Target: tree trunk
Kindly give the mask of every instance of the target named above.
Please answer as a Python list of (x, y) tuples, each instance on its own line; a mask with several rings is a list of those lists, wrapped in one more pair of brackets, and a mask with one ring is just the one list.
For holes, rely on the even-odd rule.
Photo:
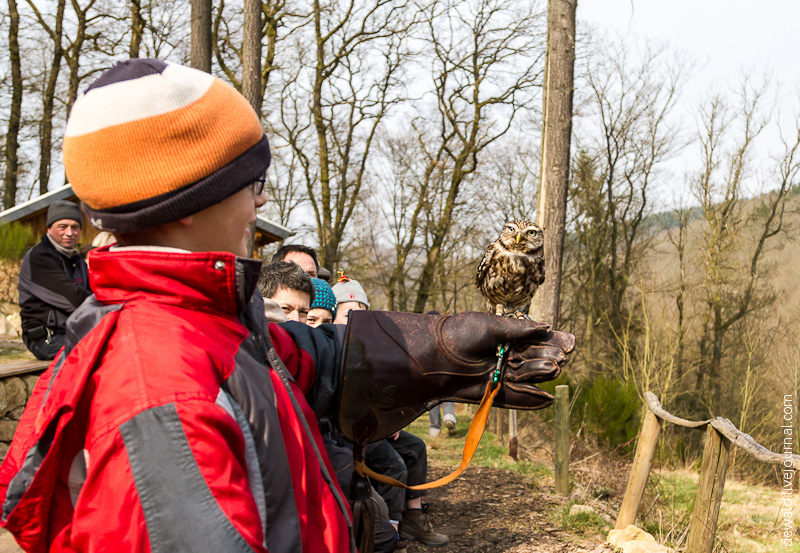
[(49, 179), (51, 169), (52, 145), (52, 135), (55, 94), (63, 55), (62, 38), (62, 29), (66, 0), (59, 0), (57, 7), (55, 26), (51, 36), (54, 43), (53, 56), (43, 99), (43, 112), (40, 127), (40, 141), (39, 190), (40, 194), (44, 194), (48, 191)]
[(131, 37), (129, 51), (130, 58), (138, 58), (140, 55), (140, 46), (145, 25), (145, 21), (141, 9), (141, 0), (131, 0)]
[(80, 71), (80, 58), (85, 40), (87, 35), (88, 13), (94, 4), (96, 0), (90, 0), (84, 9), (81, 8), (77, 0), (70, 0), (76, 16), (77, 27), (76, 31), (75, 38), (68, 47), (66, 51), (65, 56), (69, 70), (69, 80), (67, 110), (68, 116), (74, 103), (77, 98), (79, 86), (81, 81)]
[(261, 84), (261, 63), (262, 43), (261, 0), (244, 0), (244, 13), (242, 59), (242, 93), (260, 117), (263, 98)]
[(574, 72), (577, 0), (550, 0), (548, 15), (548, 39), (544, 89), (544, 119), (542, 143), (541, 175), (537, 218), (540, 225), (545, 231), (545, 260), (546, 280), (532, 303), (531, 312), (532, 318), (557, 325), (562, 266), (567, 192), (569, 174)]
[(19, 29), (19, 15), (16, 0), (8, 0), (10, 21), (9, 32), (9, 53), (11, 69), (11, 81), (12, 89), (10, 111), (6, 140), (5, 157), (5, 166), (3, 204), (3, 209), (9, 209), (15, 205), (17, 188), (19, 163), (18, 156), (19, 143), (18, 139), (20, 130), (22, 95), (22, 84), (21, 61), (18, 37)]
[(191, 39), (190, 66), (197, 69), (210, 73), (211, 69), (212, 45), (211, 19), (212, 13), (212, 5), (210, 0), (191, 0)]
[[(261, 84), (261, 49), (262, 30), (261, 17), (261, 0), (244, 0), (244, 12), (242, 58), (242, 71), (241, 92), (253, 108), (257, 115), (261, 118), (261, 109), (263, 98)], [(247, 248), (248, 256), (252, 256), (254, 248), (255, 233), (255, 222), (250, 227), (251, 232)]]

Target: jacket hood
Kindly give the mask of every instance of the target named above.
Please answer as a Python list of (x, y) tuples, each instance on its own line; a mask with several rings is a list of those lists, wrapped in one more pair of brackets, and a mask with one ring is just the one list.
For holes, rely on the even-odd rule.
[(90, 251), (88, 260), (91, 287), (99, 301), (106, 303), (120, 303), (147, 296), (150, 300), (192, 308), (217, 311), (234, 316), (239, 316), (251, 299), (256, 288), (262, 261), (240, 257), (224, 252), (183, 253), (145, 250), (112, 250), (112, 245)]

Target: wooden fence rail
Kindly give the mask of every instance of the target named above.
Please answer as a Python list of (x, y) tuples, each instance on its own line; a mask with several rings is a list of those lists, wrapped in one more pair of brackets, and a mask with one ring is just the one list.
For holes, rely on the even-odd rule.
[(680, 426), (698, 429), (706, 428), (706, 438), (695, 504), (690, 521), (689, 533), (685, 553), (711, 553), (713, 546), (730, 453), (732, 444), (739, 447), (757, 460), (772, 464), (782, 464), (787, 468), (800, 469), (800, 455), (775, 453), (758, 444), (751, 436), (740, 431), (727, 419), (720, 417), (702, 421), (690, 421), (675, 416), (664, 410), (654, 393), (645, 392), (647, 411), (639, 437), (633, 463), (620, 510), (615, 525), (615, 529), (622, 529), (635, 522), (651, 467), (661, 427), (661, 420)]

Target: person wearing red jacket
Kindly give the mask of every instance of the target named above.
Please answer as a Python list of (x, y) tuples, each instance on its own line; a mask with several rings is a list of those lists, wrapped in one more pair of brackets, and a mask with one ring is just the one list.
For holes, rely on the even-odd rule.
[[(156, 60), (140, 59), (119, 63), (101, 75), (74, 104), (66, 128), (63, 148), (66, 173), (93, 226), (114, 233), (118, 243), (89, 253), (90, 284), (94, 293), (68, 318), (65, 346), (37, 383), (0, 470), (0, 522), (26, 551), (356, 552), (351, 513), (325, 454), (316, 419), (329, 416), (344, 435), (360, 442), (376, 439), (408, 423), (407, 417), (444, 397), (476, 402), (492, 377), (495, 347), (501, 342), (512, 344), (507, 371), (499, 380), (498, 405), (532, 409), (547, 405), (551, 398), (532, 384), (556, 377), (574, 345), (571, 335), (548, 331), (545, 325), (482, 314), (420, 319), (428, 316), (370, 312), (370, 320), (354, 315), (347, 327), (330, 325), (318, 330), (298, 323), (268, 324), (256, 285), (261, 262), (246, 257), (250, 223), (265, 200), (261, 192), (271, 153), (257, 115), (234, 88), (203, 72)], [(394, 409), (386, 380), (401, 379), (406, 387)]]

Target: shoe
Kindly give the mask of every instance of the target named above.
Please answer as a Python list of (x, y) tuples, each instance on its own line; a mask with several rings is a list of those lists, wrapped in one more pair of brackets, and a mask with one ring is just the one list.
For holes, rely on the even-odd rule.
[(457, 434), (456, 426), (456, 422), (454, 418), (447, 415), (444, 418), (444, 424), (448, 431), (449, 436), (453, 436)]
[(434, 438), (439, 436), (441, 431), (440, 428), (433, 427), (429, 427), (429, 435)]
[(398, 535), (398, 538), (395, 546), (395, 550), (393, 551), (400, 553), (405, 552), (409, 543), (409, 539), (403, 538)]
[(448, 537), (433, 530), (426, 514), (425, 509), (408, 509), (404, 512), (400, 527), (400, 536), (411, 541), (418, 541), (427, 546), (434, 547), (441, 547), (446, 545), (450, 542)]

